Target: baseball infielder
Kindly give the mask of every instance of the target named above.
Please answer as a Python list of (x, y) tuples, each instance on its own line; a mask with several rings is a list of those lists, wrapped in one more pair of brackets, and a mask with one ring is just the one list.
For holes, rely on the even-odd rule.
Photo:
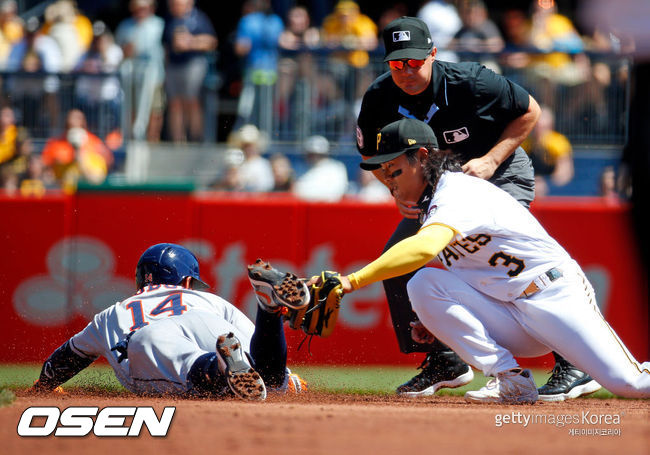
[[(287, 348), (281, 318), (277, 312), (261, 311), (266, 308), (261, 299), (255, 325), (240, 311), (230, 303), (206, 290), (209, 286), (200, 279), (198, 261), (190, 251), (179, 245), (164, 243), (152, 246), (143, 253), (136, 268), (136, 294), (98, 313), (86, 327), (53, 352), (44, 364), (39, 378), (34, 387), (34, 391), (50, 391), (68, 380), (101, 356), (107, 359), (120, 383), (129, 391), (139, 394), (157, 394), (216, 396), (232, 393), (244, 399), (265, 399), (267, 389), (300, 391), (304, 384), (298, 376), (290, 373), (286, 367)], [(263, 302), (273, 302), (272, 287), (262, 281), (266, 286), (255, 285), (257, 295), (268, 293)]]
[(589, 374), (613, 393), (626, 397), (650, 397), (650, 362), (638, 363), (599, 312), (592, 288), (579, 266), (557, 242), (549, 236), (536, 219), (511, 196), (489, 182), (462, 173), (460, 165), (449, 153), (438, 150), (436, 138), (430, 127), (419, 120), (403, 119), (383, 127), (378, 136), (378, 155), (370, 159), (381, 165), (393, 192), (405, 198), (417, 198), (428, 184), (435, 189), (422, 227), (418, 233), (398, 243), (372, 263), (342, 279), (344, 291), (350, 292), (374, 282), (416, 270), (437, 257), (447, 269), (425, 268), (417, 272), (407, 285), (408, 294), (422, 326), (414, 328), (415, 336), (426, 338), (432, 334), (453, 349), (464, 360), (494, 379), (480, 390), (467, 392), (466, 399), (478, 402), (535, 402), (538, 393), (530, 371), (521, 369), (514, 357), (536, 357), (555, 350)]

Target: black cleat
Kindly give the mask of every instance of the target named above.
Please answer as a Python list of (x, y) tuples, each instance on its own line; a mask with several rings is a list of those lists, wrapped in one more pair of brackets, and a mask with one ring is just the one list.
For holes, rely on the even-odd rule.
[(397, 395), (412, 397), (421, 397), (434, 395), (440, 388), (456, 388), (467, 384), (473, 380), (474, 375), (470, 366), (464, 362), (452, 351), (438, 351), (429, 353), (419, 368), (423, 370), (420, 373), (407, 382), (399, 386), (396, 390)]
[(602, 387), (586, 373), (578, 369), (563, 359), (558, 360), (547, 383), (538, 389), (539, 396), (539, 400), (544, 401), (563, 401), (567, 399), (571, 399), (590, 394), (600, 389)]
[(266, 397), (266, 390), (264, 382), (261, 377), (252, 367), (239, 341), (231, 331), (230, 333), (219, 336), (217, 340), (216, 350), (219, 363), (219, 370), (225, 377), (231, 391), (238, 397), (249, 400), (264, 400)]
[(248, 276), (257, 296), (258, 304), (263, 310), (273, 313), (284, 310), (300, 310), (304, 308), (309, 304), (310, 298), (309, 290), (305, 282), (292, 273), (284, 273), (277, 270), (268, 263), (261, 259), (257, 259), (256, 263), (248, 266)]

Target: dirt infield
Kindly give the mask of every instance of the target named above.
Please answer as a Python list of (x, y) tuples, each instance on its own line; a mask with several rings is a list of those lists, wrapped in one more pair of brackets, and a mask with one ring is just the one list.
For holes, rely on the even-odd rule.
[[(0, 454), (50, 453), (139, 454), (194, 453), (265, 454), (355, 454), (368, 455), (426, 453), (568, 453), (607, 453), (650, 454), (650, 401), (582, 399), (561, 403), (538, 403), (532, 406), (469, 405), (461, 398), (439, 396), (416, 400), (387, 396), (358, 396), (309, 393), (298, 396), (271, 397), (264, 403), (252, 403), (235, 400), (212, 401), (196, 400), (147, 399), (120, 394), (112, 396), (70, 394), (58, 397), (34, 397), (18, 391), (16, 402), (0, 410)], [(176, 406), (176, 411), (167, 437), (151, 437), (145, 427), (139, 437), (18, 437), (17, 425), (23, 411), (30, 406), (56, 406), (62, 409), (72, 406), (144, 406), (154, 406), (159, 417), (166, 406)]]

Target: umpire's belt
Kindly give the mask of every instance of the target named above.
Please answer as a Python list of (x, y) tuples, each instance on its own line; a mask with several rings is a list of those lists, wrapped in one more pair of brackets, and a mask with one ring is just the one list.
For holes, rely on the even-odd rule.
[(550, 269), (533, 280), (526, 288), (519, 297), (521, 298), (525, 297), (529, 297), (541, 290), (544, 289), (559, 278), (563, 276), (562, 271), (555, 267)]

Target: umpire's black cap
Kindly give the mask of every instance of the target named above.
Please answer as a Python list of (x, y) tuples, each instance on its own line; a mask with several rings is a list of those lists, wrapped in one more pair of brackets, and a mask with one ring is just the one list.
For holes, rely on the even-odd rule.
[(379, 168), (381, 164), (393, 160), (405, 152), (425, 147), (438, 148), (438, 143), (435, 134), (429, 125), (422, 121), (415, 119), (408, 118), (404, 118), (384, 126), (377, 135), (377, 154), (359, 164), (363, 170), (375, 170)]
[(383, 32), (383, 38), (386, 52), (384, 61), (406, 59), (413, 59), (424, 60), (431, 52), (433, 48), (433, 43), (429, 29), (425, 22), (418, 18), (414, 17), (403, 16), (394, 20), (387, 25)]

